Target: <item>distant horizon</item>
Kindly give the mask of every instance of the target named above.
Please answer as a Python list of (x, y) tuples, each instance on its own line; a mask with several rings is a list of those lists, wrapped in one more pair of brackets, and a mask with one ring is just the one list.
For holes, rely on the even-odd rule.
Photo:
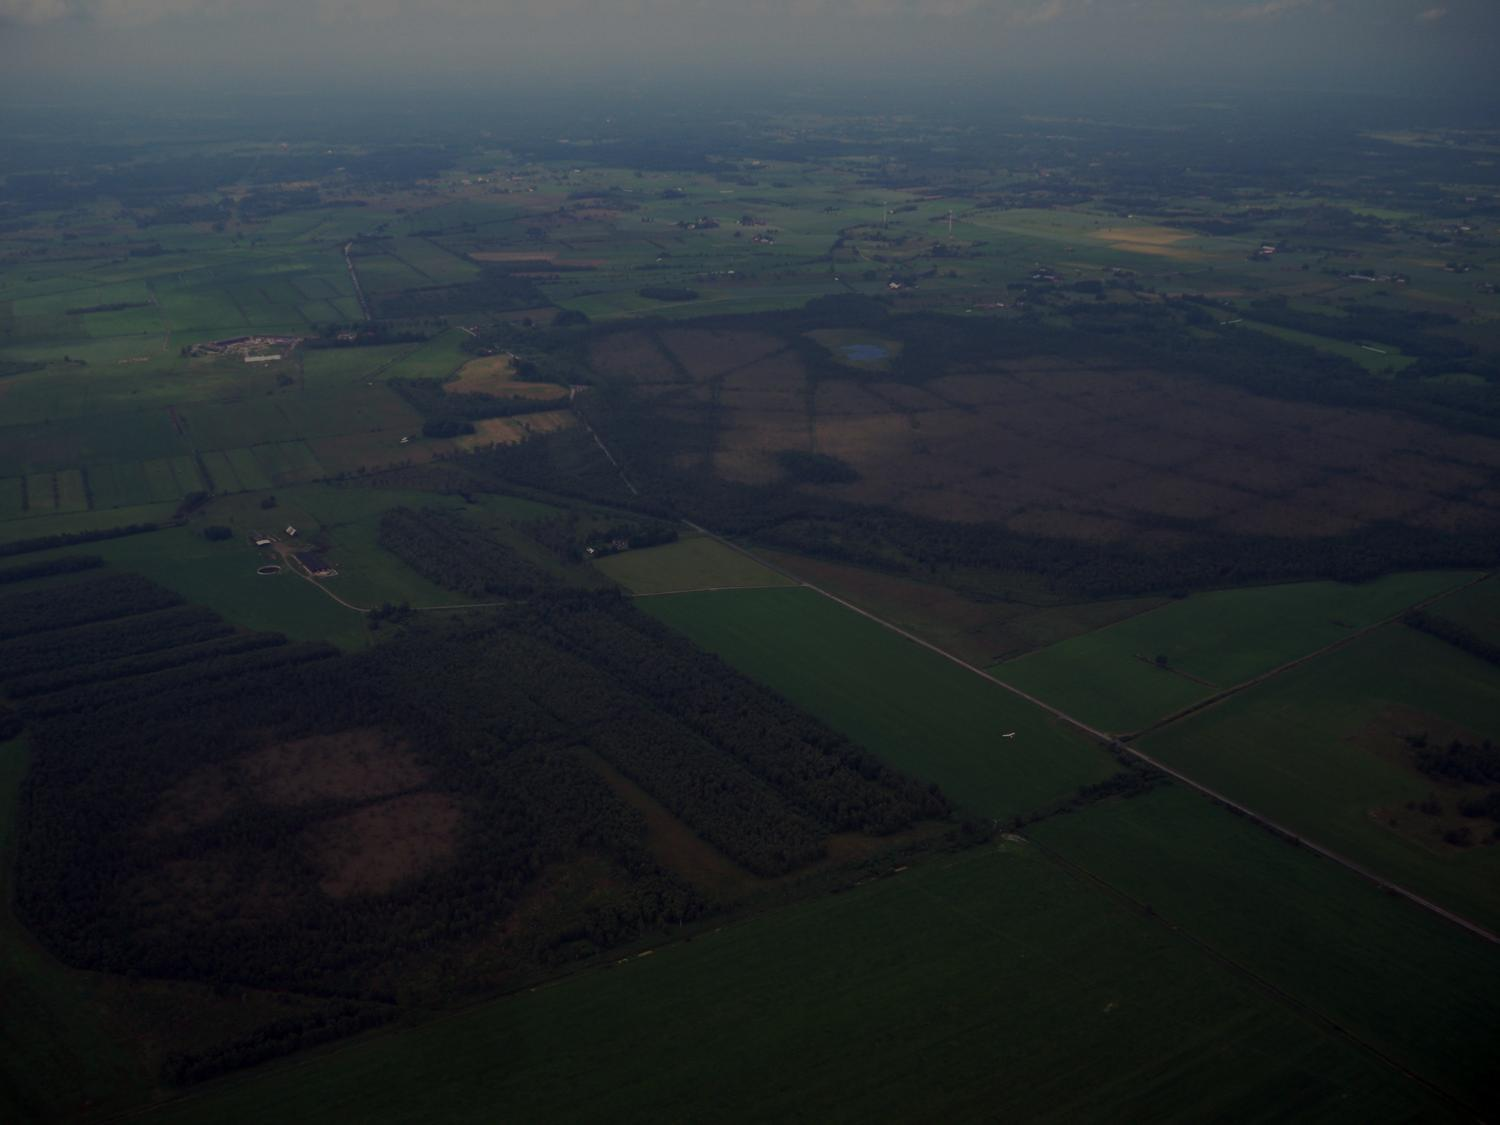
[(323, 0), (311, 9), (271, 0), (244, 11), (217, 0), (0, 0), (0, 91), (13, 99), (98, 91), (193, 95), (215, 89), (244, 96), (294, 91), (522, 92), (531, 97), (623, 84), (657, 88), (745, 85), (749, 91), (946, 88), (1158, 91), (1207, 88), (1244, 92), (1459, 97), (1483, 104), (1500, 92), (1492, 62), (1500, 53), (1500, 6), (1484, 0), (1131, 0), (778, 0), (750, 11), (722, 0), (643, 0), (605, 5), (598, 0), (516, 0), (493, 6), (470, 0), (381, 0), (358, 7), (344, 0)]

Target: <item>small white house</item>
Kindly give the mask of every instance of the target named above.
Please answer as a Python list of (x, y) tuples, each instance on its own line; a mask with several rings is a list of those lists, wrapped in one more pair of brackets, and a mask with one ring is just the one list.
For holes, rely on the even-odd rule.
[(295, 537), (297, 534), (297, 530), (293, 525), (288, 525), (285, 530), (286, 534), (290, 537)]

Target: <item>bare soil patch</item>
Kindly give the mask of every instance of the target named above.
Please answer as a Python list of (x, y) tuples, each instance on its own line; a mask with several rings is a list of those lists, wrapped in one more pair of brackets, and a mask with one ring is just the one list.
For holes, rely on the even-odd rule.
[(565, 398), (568, 394), (567, 388), (554, 384), (517, 381), (514, 361), (507, 356), (491, 356), (472, 360), (462, 366), (454, 380), (444, 384), (444, 392), (452, 394), (477, 393), (506, 398), (551, 399)]
[(362, 728), (333, 734), (270, 745), (239, 760), (238, 766), (258, 797), (272, 805), (293, 805), (322, 800), (364, 801), (387, 796), (418, 787), (429, 780), (428, 773), (404, 743), (378, 728)]
[[(1379, 520), (1403, 520), (1417, 527), (1500, 530), (1500, 489), (1482, 487), (1495, 478), (1482, 459), (1500, 455), (1500, 442), (1458, 437), (1419, 422), (1377, 414), (1259, 398), (1228, 388), (1145, 372), (1039, 357), (996, 371), (952, 375), (923, 386), (822, 378), (815, 387), (811, 449), (843, 459), (861, 475), (857, 482), (808, 491), (942, 519), (1009, 522), (1012, 528), (1079, 539), (1155, 541), (1144, 535), (1164, 518), (1205, 521), (1226, 532), (1291, 537), (1333, 536)], [(777, 450), (809, 448), (805, 395), (782, 355), (729, 374), (718, 392), (716, 470), (731, 479), (753, 483), (778, 479), (774, 455)], [(716, 392), (701, 384), (696, 396), (706, 407)]]
[(669, 357), (662, 351), (649, 333), (644, 332), (613, 333), (594, 342), (590, 349), (590, 363), (595, 370), (606, 377), (645, 383), (663, 383), (682, 382), (683, 378)]
[(469, 257), (478, 262), (519, 262), (538, 261), (551, 262), (558, 258), (558, 252), (554, 250), (534, 250), (532, 251), (475, 251), (470, 253)]
[(950, 404), (923, 388), (915, 385), (887, 382), (867, 386), (867, 392), (885, 401), (895, 410), (910, 412), (927, 412), (950, 409)]
[(749, 331), (687, 329), (673, 329), (660, 333), (661, 344), (670, 350), (695, 380), (704, 380), (752, 363), (786, 347), (785, 342), (775, 336)]
[(456, 851), (464, 815), (457, 799), (447, 793), (423, 792), (395, 797), (322, 822), (304, 834), (308, 853), (320, 873), (319, 886), (331, 898), (383, 893), (414, 877), (436, 870)]
[(783, 352), (759, 360), (744, 366), (731, 369), (723, 378), (723, 385), (726, 390), (735, 389), (791, 394), (801, 393), (806, 387), (806, 371), (802, 360), (794, 354)]
[(154, 812), (146, 822), (143, 831), (149, 837), (177, 834), (214, 823), (228, 813), (240, 799), (231, 781), (229, 767), (216, 764), (202, 767), (182, 778), (163, 793)]

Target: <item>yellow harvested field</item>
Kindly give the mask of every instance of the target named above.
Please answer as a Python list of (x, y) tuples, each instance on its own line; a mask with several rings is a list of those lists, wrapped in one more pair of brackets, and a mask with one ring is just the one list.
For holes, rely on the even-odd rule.
[(518, 416), (508, 420), (517, 425), (524, 431), (532, 433), (549, 433), (573, 427), (577, 422), (576, 416), (570, 410), (553, 410)]
[(444, 385), (445, 392), (452, 394), (477, 393), (504, 397), (534, 399), (561, 399), (568, 394), (567, 389), (556, 384), (515, 381), (514, 361), (508, 356), (490, 356), (469, 361), (459, 371), (456, 379)]
[(513, 418), (493, 418), (473, 422), (475, 432), (453, 439), (453, 444), (461, 449), (468, 450), (482, 448), (498, 444), (515, 444), (525, 439), (526, 433)]
[(1192, 233), (1170, 228), (1155, 226), (1142, 226), (1140, 227), (1119, 227), (1105, 228), (1091, 232), (1091, 237), (1114, 244), (1119, 243), (1166, 246), (1192, 238)]
[(478, 262), (552, 261), (558, 257), (557, 251), (539, 250), (535, 251), (482, 251), (469, 253), (469, 257)]
[(1207, 256), (1201, 252), (1193, 249), (1181, 248), (1165, 245), (1140, 242), (1116, 242), (1109, 245), (1114, 250), (1186, 261), (1203, 259)]
[(550, 410), (541, 412), (510, 417), (478, 420), (473, 423), (476, 432), (453, 439), (453, 444), (463, 450), (478, 449), (500, 444), (518, 444), (530, 434), (543, 434), (569, 428), (576, 424), (576, 418), (569, 410)]

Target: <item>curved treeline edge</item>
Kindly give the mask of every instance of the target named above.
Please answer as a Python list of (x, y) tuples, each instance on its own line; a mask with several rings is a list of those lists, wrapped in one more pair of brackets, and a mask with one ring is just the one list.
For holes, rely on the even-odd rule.
[(98, 556), (76, 555), (78, 556), (64, 556), (29, 564), (0, 568), (0, 585), (48, 576), (75, 573), (103, 566), (104, 560)]
[[(613, 789), (597, 763), (608, 762), (753, 877), (794, 872), (825, 855), (832, 832), (886, 833), (948, 816), (949, 804), (933, 789), (886, 768), (799, 710), (652, 622), (611, 592), (545, 596), (495, 612), (413, 618), (397, 637), (356, 655), (249, 634), (196, 639), (213, 621), (181, 608), (70, 629), (72, 593), (94, 585), (85, 580), (31, 615), (32, 635), (0, 644), (0, 670), (23, 691), (56, 688), (21, 705), (32, 730), (31, 769), (23, 786), (15, 896), (17, 913), (50, 949), (74, 966), (216, 985), (281, 989), (342, 1002), (171, 1059), (169, 1077), (190, 1082), (386, 1018), (369, 1004), (429, 1006), (508, 984), (708, 914), (717, 906), (651, 850), (644, 816)], [(457, 825), (452, 846), (427, 866), (379, 887), (338, 893), (328, 881), (361, 818), (397, 815), (404, 801), (446, 809)], [(370, 792), (317, 789), (291, 800), (265, 788), (266, 751), (326, 735), (346, 739), (362, 732), (410, 761), (402, 780)], [(490, 976), (439, 971), (483, 937)], [(44, 670), (26, 667), (25, 653), (48, 639), (76, 660)], [(270, 760), (298, 772), (318, 754), (280, 750)], [(132, 652), (128, 629), (139, 629), (150, 647)], [(556, 896), (574, 882), (587, 893)]]
[(256, 1029), (253, 1033), (196, 1051), (175, 1053), (168, 1057), (163, 1067), (163, 1078), (176, 1085), (189, 1085), (389, 1023), (399, 1015), (398, 1010), (390, 1006), (341, 1001), (302, 1015), (287, 1016)]

